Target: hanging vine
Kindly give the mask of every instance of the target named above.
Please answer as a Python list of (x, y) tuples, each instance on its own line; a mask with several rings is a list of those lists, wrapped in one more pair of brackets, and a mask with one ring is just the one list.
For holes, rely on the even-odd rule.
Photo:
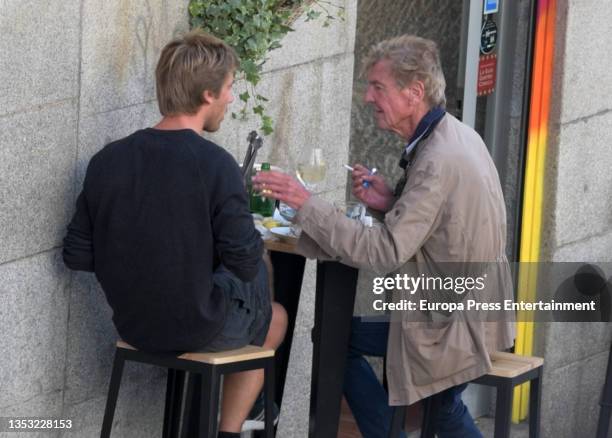
[(273, 132), (273, 120), (266, 112), (267, 98), (257, 92), (257, 84), (261, 81), (262, 68), (270, 51), (281, 47), (280, 41), (288, 32), (292, 31), (291, 24), (296, 17), (305, 12), (306, 21), (323, 19), (322, 27), (328, 27), (332, 20), (339, 19), (344, 20), (344, 7), (325, 0), (191, 0), (189, 6), (192, 27), (200, 28), (220, 38), (235, 49), (241, 61), (236, 77), (246, 80), (247, 89), (238, 96), (243, 103), (242, 109), (237, 113), (232, 113), (233, 118), (246, 118), (250, 111), (260, 117), (262, 124), (260, 129), (267, 135)]

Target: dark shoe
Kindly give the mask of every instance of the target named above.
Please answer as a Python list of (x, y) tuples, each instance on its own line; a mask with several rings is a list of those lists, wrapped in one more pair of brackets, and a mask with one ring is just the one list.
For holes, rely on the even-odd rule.
[[(247, 418), (243, 424), (242, 428), (242, 432), (256, 430), (265, 430), (265, 406), (264, 401), (263, 394), (260, 394), (256, 401)], [(272, 413), (273, 415), (273, 423), (276, 427), (279, 419), (279, 409), (275, 402), (274, 404)]]

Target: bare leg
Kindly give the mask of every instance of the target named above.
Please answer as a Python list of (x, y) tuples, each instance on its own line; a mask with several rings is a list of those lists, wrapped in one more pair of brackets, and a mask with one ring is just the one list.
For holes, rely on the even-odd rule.
[[(255, 370), (229, 374), (224, 377), (221, 419), (219, 430), (229, 432), (240, 432), (243, 424), (263, 386), (263, 381), (264, 375), (263, 370)], [(263, 347), (275, 349), (281, 344), (284, 338), (287, 326), (287, 314), (284, 308), (279, 304), (273, 301), (272, 306), (272, 318), (268, 332)]]

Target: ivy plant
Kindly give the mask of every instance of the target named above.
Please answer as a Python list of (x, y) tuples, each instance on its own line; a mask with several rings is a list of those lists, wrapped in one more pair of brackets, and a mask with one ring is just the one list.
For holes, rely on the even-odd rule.
[[(189, 6), (192, 27), (197, 27), (220, 38), (233, 47), (241, 59), (237, 78), (246, 80), (247, 90), (238, 96), (244, 105), (238, 113), (232, 113), (232, 117), (246, 118), (249, 109), (261, 118), (261, 130), (267, 135), (273, 132), (273, 119), (266, 113), (265, 104), (269, 99), (256, 92), (257, 85), (261, 79), (262, 67), (269, 51), (281, 47), (280, 41), (288, 32), (292, 31), (291, 22), (300, 12), (305, 12), (307, 21), (316, 19), (324, 15), (323, 27), (329, 26), (331, 20), (337, 18), (344, 19), (344, 8), (325, 0), (191, 0)], [(319, 5), (318, 9), (314, 10), (313, 5)], [(334, 8), (335, 15), (331, 13)]]

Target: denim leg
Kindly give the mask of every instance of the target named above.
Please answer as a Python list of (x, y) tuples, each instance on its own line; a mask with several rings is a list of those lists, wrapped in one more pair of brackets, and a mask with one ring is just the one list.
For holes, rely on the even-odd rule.
[[(388, 396), (371, 367), (363, 355), (381, 357), (386, 354), (389, 324), (386, 318), (375, 320), (369, 318), (364, 320), (360, 317), (353, 317), (351, 329), (351, 334), (344, 383), (344, 394), (364, 438), (387, 438), (390, 427), (392, 415), (392, 409), (388, 404)], [(405, 438), (403, 431), (400, 437)]]
[(433, 400), (432, 406), (433, 424), (433, 428), (439, 438), (482, 438), (482, 434), (476, 426), (472, 417), (461, 398), (461, 393), (467, 388), (467, 383), (447, 389), (447, 390), (432, 396)]

